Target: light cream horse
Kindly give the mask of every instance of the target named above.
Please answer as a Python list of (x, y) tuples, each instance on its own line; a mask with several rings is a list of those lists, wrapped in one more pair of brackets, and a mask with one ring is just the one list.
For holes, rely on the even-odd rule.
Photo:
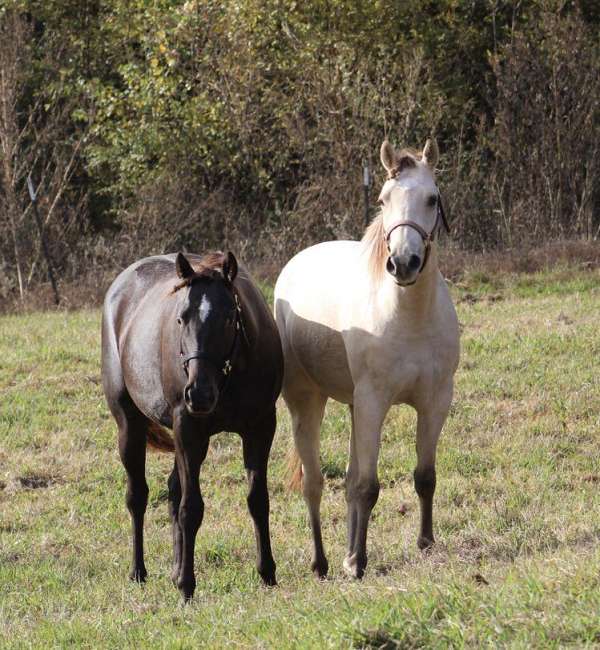
[(297, 459), (295, 476), (302, 489), (308, 507), (314, 544), (311, 568), (320, 577), (327, 575), (328, 563), (323, 549), (320, 520), (320, 506), (323, 484), (319, 455), (321, 422), (328, 397), (351, 406), (352, 426), (346, 484), (348, 515), (348, 551), (342, 566), (352, 577), (362, 578), (367, 563), (366, 542), (369, 517), (380, 493), (377, 469), (382, 423), (392, 404), (407, 403), (417, 410), (415, 489), (420, 499), (421, 523), (418, 545), (422, 550), (433, 544), (432, 503), (436, 482), (435, 465), (437, 441), (449, 410), (453, 393), (453, 377), (459, 360), (459, 330), (456, 314), (444, 280), (438, 269), (435, 236), (442, 224), (447, 226), (433, 172), (439, 155), (435, 141), (428, 141), (422, 153), (395, 150), (386, 140), (381, 147), (381, 160), (389, 175), (380, 195), (381, 211), (369, 226), (361, 242), (337, 241), (318, 244), (297, 254), (282, 270), (275, 287), (275, 311), (285, 357), (284, 397), (291, 414)]

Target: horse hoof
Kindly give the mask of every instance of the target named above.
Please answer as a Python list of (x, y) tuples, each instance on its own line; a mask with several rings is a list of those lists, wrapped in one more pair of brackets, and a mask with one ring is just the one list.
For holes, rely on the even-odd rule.
[(276, 576), (275, 578), (275, 573), (271, 573), (273, 574), (269, 574), (265, 575), (261, 574), (261, 578), (265, 586), (272, 587), (276, 587), (277, 585)]
[(183, 598), (184, 603), (188, 603), (193, 597), (196, 585), (195, 579), (189, 580), (178, 578), (177, 583), (178, 588)]
[(322, 560), (314, 560), (311, 564), (311, 570), (316, 577), (321, 580), (327, 578), (328, 568), (328, 563), (327, 559), (323, 558)]
[(268, 587), (277, 587), (277, 581), (275, 578), (275, 567), (270, 571), (260, 571), (258, 572), (264, 585)]
[(432, 548), (435, 543), (435, 541), (432, 537), (431, 539), (420, 535), (417, 541), (417, 545), (420, 550), (424, 551), (429, 549)]
[(194, 594), (194, 590), (188, 591), (183, 590), (183, 589), (178, 590), (180, 591), (182, 598), (184, 606), (185, 605), (189, 604), (193, 599)]
[(272, 558), (269, 558), (262, 561), (257, 562), (256, 569), (262, 580), (265, 585), (271, 587), (277, 586), (276, 575), (276, 564)]
[(364, 575), (365, 566), (360, 566), (355, 555), (350, 556), (346, 556), (343, 562), (343, 568), (346, 574), (350, 577), (356, 579), (362, 579)]
[(130, 580), (140, 584), (145, 583), (147, 575), (147, 570), (143, 567), (142, 568), (134, 569), (130, 572), (129, 576)]

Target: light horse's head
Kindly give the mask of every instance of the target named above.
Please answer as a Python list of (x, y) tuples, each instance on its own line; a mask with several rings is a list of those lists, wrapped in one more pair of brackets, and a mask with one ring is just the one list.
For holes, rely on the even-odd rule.
[(382, 207), (381, 218), (382, 234), (387, 250), (386, 270), (398, 285), (405, 286), (414, 284), (427, 263), (432, 242), (438, 230), (442, 225), (448, 229), (439, 192), (434, 179), (434, 172), (438, 157), (437, 143), (433, 139), (427, 141), (421, 154), (407, 150), (397, 151), (387, 140), (383, 142), (380, 153), (382, 163), (388, 174), (388, 179), (383, 186), (379, 198)]

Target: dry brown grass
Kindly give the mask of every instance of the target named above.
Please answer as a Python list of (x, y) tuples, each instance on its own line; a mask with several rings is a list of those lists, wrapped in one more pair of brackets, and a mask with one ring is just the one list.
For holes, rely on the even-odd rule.
[[(518, 250), (501, 250), (477, 253), (462, 250), (444, 242), (440, 248), (440, 268), (445, 277), (455, 283), (461, 283), (468, 292), (471, 277), (488, 282), (502, 275), (529, 274), (559, 270), (559, 276), (566, 280), (574, 271), (600, 269), (600, 241), (564, 240)], [(95, 271), (88, 276), (82, 276), (75, 282), (66, 282), (59, 285), (62, 300), (59, 310), (75, 310), (100, 306), (105, 293), (118, 271)], [(26, 299), (23, 304), (15, 294), (0, 301), (0, 313), (21, 313), (56, 309), (50, 285), (44, 284), (26, 294)], [(254, 277), (266, 284), (274, 284), (282, 265), (267, 259), (254, 259), (250, 256), (248, 265)], [(493, 294), (486, 296), (486, 300), (493, 302), (495, 298)]]

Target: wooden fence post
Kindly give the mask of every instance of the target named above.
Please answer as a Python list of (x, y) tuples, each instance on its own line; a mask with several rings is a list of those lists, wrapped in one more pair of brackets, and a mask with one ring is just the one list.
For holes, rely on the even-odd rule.
[(56, 306), (60, 303), (60, 298), (56, 282), (53, 271), (51, 259), (44, 232), (42, 223), (37, 208), (37, 194), (33, 186), (30, 173), (27, 178), (27, 184), (35, 218), (40, 237), (42, 249), (47, 265), (48, 275), (54, 294)]

